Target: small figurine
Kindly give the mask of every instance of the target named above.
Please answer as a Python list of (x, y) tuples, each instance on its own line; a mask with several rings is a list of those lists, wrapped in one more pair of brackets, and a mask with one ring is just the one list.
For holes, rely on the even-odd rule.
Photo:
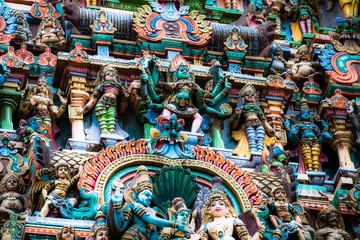
[(111, 198), (114, 210), (114, 218), (116, 227), (120, 232), (124, 232), (122, 239), (148, 240), (153, 239), (158, 239), (157, 227), (178, 229), (181, 233), (190, 233), (185, 224), (179, 224), (173, 221), (162, 219), (156, 216), (154, 210), (150, 206), (153, 193), (153, 186), (149, 176), (147, 168), (144, 166), (140, 166), (137, 171), (132, 189), (124, 189), (124, 185), (119, 188)]
[(67, 103), (67, 99), (62, 96), (60, 89), (57, 94), (62, 104), (60, 108), (55, 105), (53, 101), (53, 94), (51, 90), (47, 85), (47, 80), (44, 73), (41, 73), (36, 86), (29, 90), (28, 89), (27, 97), (23, 96), (23, 98), (21, 102), (19, 111), (23, 117), (29, 117), (29, 115), (35, 115), (37, 121), (39, 125), (39, 129), (42, 134), (48, 138), (50, 138), (52, 131), (52, 123), (53, 123), (62, 116), (66, 109)]
[(14, 213), (19, 214), (19, 219), (24, 220), (31, 212), (31, 204), (29, 204), (30, 199), (23, 195), (25, 188), (25, 183), (21, 176), (14, 172), (10, 172), (5, 175), (2, 179), (0, 183), (0, 204), (1, 202), (0, 209), (0, 215), (5, 215), (5, 219), (10, 217), (10, 215)]
[[(358, 107), (356, 103), (357, 102), (353, 100), (349, 102), (349, 105), (347, 109), (346, 109), (348, 113), (350, 119), (357, 133), (357, 136), (360, 136), (360, 112)], [(360, 140), (360, 139), (358, 137), (357, 142), (358, 144)]]
[(316, 69), (319, 65), (319, 63), (315, 62), (311, 62), (311, 53), (309, 47), (305, 45), (301, 45), (298, 49), (295, 55), (295, 61), (291, 69), (292, 75), (292, 79), (296, 81), (304, 80), (308, 80), (309, 76), (315, 74), (316, 70)]
[(203, 218), (202, 221), (202, 225), (198, 231), (201, 237), (200, 239), (203, 240), (209, 239), (216, 240), (246, 240), (250, 239), (254, 240), (261, 239), (265, 231), (265, 227), (261, 222), (259, 218), (256, 218), (256, 222), (259, 229), (254, 235), (255, 236), (251, 237), (244, 224), (240, 219), (238, 219), (236, 211), (231, 206), (228, 202), (226, 194), (222, 190), (222, 180), (219, 176), (212, 179), (212, 190), (210, 198), (203, 208), (202, 213)]
[[(76, 110), (78, 114), (86, 113), (92, 109), (95, 105), (95, 114), (102, 134), (115, 134), (116, 126), (116, 120), (118, 113), (118, 107), (120, 115), (124, 113), (128, 104), (129, 93), (123, 89), (122, 85), (119, 82), (119, 75), (116, 69), (110, 65), (106, 65), (100, 69), (96, 82), (94, 91), (89, 102), (83, 107), (84, 108), (80, 107)], [(117, 99), (120, 98), (120, 101)]]
[(26, 16), (24, 14), (21, 10), (14, 10), (12, 14), (12, 16), (16, 18), (17, 20), (16, 19), (17, 28), (15, 32), (16, 37), (15, 40), (18, 43), (25, 43), (28, 45), (33, 45), (33, 39), (34, 41), (32, 34), (29, 29), (29, 27)]
[(349, 192), (347, 198), (345, 202), (348, 208), (349, 208), (354, 212), (359, 215), (360, 215), (360, 168), (357, 169), (357, 174), (354, 174), (353, 179), (353, 187)]
[[(174, 221), (178, 224), (182, 224), (186, 226), (190, 225), (189, 224), (189, 211), (183, 199), (181, 198), (175, 198), (172, 202), (172, 206), (169, 210), (169, 219)], [(200, 236), (197, 234), (192, 234), (180, 232), (178, 229), (170, 228), (164, 228), (161, 234), (160, 239), (165, 240), (176, 240), (191, 239), (195, 240), (196, 239), (200, 239)]]
[(5, 228), (2, 234), (2, 236), (1, 240), (13, 240), (16, 239), (12, 237), (11, 233), (11, 229), (9, 228)]
[(287, 133), (288, 138), (297, 144), (300, 144), (301, 148), (302, 155), (305, 165), (305, 171), (319, 171), (320, 165), (319, 159), (321, 150), (320, 146), (320, 142), (326, 141), (332, 138), (332, 134), (329, 133), (329, 125), (324, 121), (322, 121), (322, 132), (316, 124), (310, 121), (310, 110), (306, 99), (303, 98), (301, 101), (301, 108), (300, 113), (299, 120), (297, 124), (291, 124), (290, 118), (286, 118), (284, 122), (284, 127)]
[(77, 240), (78, 238), (76, 237), (75, 228), (73, 226), (65, 225), (64, 225), (61, 231), (62, 232), (57, 233), (56, 236), (56, 240)]
[(280, 186), (273, 189), (271, 193), (271, 198), (269, 202), (269, 208), (273, 210), (276, 214), (276, 216), (270, 215), (269, 217), (272, 224), (276, 229), (280, 225), (286, 225), (285, 229), (288, 231), (288, 234), (296, 234), (299, 240), (306, 240), (301, 230), (303, 227), (301, 223), (303, 222), (297, 214), (297, 212), (292, 205), (288, 200), (284, 189), (282, 186)]
[(327, 207), (320, 211), (317, 217), (316, 222), (317, 231), (315, 237), (316, 240), (351, 240), (352, 238), (345, 230), (345, 226), (342, 218), (340, 214), (337, 209), (336, 209), (331, 205)]
[[(239, 95), (243, 100), (243, 104), (235, 109), (233, 117), (231, 121), (231, 130), (237, 130), (239, 126), (240, 118), (243, 117), (245, 121), (245, 131), (249, 146), (251, 152), (262, 152), (264, 148), (265, 131), (271, 136), (276, 136), (277, 138), (281, 138), (280, 133), (276, 133), (276, 131), (269, 125), (263, 112), (260, 107), (256, 103), (256, 89), (250, 84), (246, 84), (240, 91)], [(233, 132), (233, 136), (235, 139), (237, 138)]]
[(289, 66), (288, 62), (284, 59), (283, 55), (283, 51), (280, 45), (278, 44), (276, 44), (276, 49), (273, 54), (273, 60), (271, 66), (269, 70), (269, 73), (274, 75), (283, 76), (287, 71), (289, 67)]
[(60, 23), (50, 14), (47, 14), (42, 20), (39, 26), (38, 31), (37, 37), (35, 38), (35, 42), (36, 46), (41, 47), (39, 48), (45, 49), (46, 47), (47, 46), (60, 48), (66, 44), (65, 35)]
[(297, 2), (294, 2), (290, 1), (292, 5), (291, 7), (291, 11), (292, 21), (294, 22), (298, 21), (302, 34), (310, 34), (314, 33), (313, 30), (313, 23), (316, 30), (319, 30), (320, 25), (317, 19), (317, 14), (311, 6), (308, 0), (301, 0)]
[(89, 237), (86, 238), (86, 240), (109, 240), (109, 229), (107, 226), (106, 222), (106, 218), (105, 214), (101, 211), (100, 211), (96, 214), (95, 219), (95, 227)]
[(40, 216), (45, 217), (48, 215), (51, 208), (55, 207), (60, 208), (60, 213), (67, 210), (67, 208), (72, 207), (78, 202), (75, 198), (66, 198), (67, 193), (71, 186), (76, 184), (82, 170), (82, 166), (79, 167), (78, 174), (71, 178), (71, 174), (70, 167), (65, 161), (61, 161), (55, 166), (55, 170), (56, 178), (53, 180), (46, 182), (45, 186), (42, 190), (42, 195), (45, 200), (45, 203), (40, 212)]

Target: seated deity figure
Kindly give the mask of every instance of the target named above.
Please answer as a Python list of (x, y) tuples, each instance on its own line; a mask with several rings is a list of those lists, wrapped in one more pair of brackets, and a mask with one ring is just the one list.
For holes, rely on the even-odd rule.
[(71, 186), (76, 184), (82, 170), (82, 166), (80, 166), (78, 174), (73, 177), (71, 175), (70, 166), (64, 161), (58, 163), (55, 169), (56, 179), (47, 182), (46, 186), (42, 190), (42, 195), (45, 199), (45, 203), (40, 212), (40, 216), (45, 217), (48, 215), (50, 210), (55, 206), (60, 207), (60, 213), (62, 207), (68, 207), (68, 203), (73, 207), (78, 201), (74, 198), (66, 198), (67, 193)]
[(210, 198), (203, 208), (202, 213), (203, 218), (202, 221), (202, 225), (198, 232), (200, 235), (202, 240), (210, 239), (215, 240), (256, 240), (261, 239), (263, 235), (265, 230), (264, 226), (258, 218), (256, 218), (257, 225), (259, 229), (254, 235), (255, 236), (251, 237), (244, 224), (237, 216), (235, 209), (229, 204), (226, 194), (222, 190), (222, 179), (218, 177), (215, 177), (212, 182), (213, 184), (212, 188), (212, 192)]
[(19, 219), (24, 220), (27, 215), (31, 213), (29, 201), (29, 198), (22, 194), (25, 189), (25, 183), (23, 179), (18, 174), (14, 172), (10, 172), (5, 175), (2, 179), (0, 183), (0, 216), (2, 216), (2, 219), (9, 219), (11, 214), (19, 214)]
[[(120, 84), (118, 71), (110, 65), (105, 65), (99, 72), (96, 82), (94, 91), (89, 102), (83, 107), (79, 107), (77, 110), (78, 114), (86, 113), (91, 110), (95, 107), (95, 114), (102, 134), (115, 134), (116, 126), (116, 120), (118, 113), (124, 113), (128, 104), (128, 99), (130, 96), (128, 92), (124, 90), (122, 85)], [(120, 101), (117, 100), (121, 97)]]
[(301, 219), (298, 216), (296, 211), (289, 201), (287, 200), (286, 195), (284, 188), (281, 186), (273, 189), (271, 193), (271, 198), (269, 202), (269, 208), (273, 210), (276, 214), (276, 216), (272, 215), (269, 216), (270, 220), (272, 224), (275, 228), (282, 224), (286, 224), (286, 228), (289, 234), (296, 234), (299, 240), (306, 240), (301, 230), (303, 228)]
[(114, 210), (114, 218), (116, 227), (119, 232), (124, 232), (121, 239), (126, 240), (143, 240), (158, 239), (159, 235), (156, 227), (177, 229), (180, 232), (185, 233), (191, 233), (191, 231), (187, 229), (185, 224), (175, 222), (157, 217), (154, 210), (150, 206), (152, 201), (153, 191), (153, 186), (146, 167), (141, 165), (137, 170), (133, 187), (125, 190), (123, 186), (111, 198)]
[[(246, 84), (241, 90), (239, 95), (242, 99), (242, 105), (236, 108), (233, 116), (231, 120), (231, 130), (237, 130), (240, 126), (240, 118), (243, 118), (245, 121), (245, 128), (246, 136), (249, 146), (251, 152), (261, 152), (264, 150), (264, 146), (265, 132), (271, 136), (276, 136), (277, 138), (281, 138), (280, 132), (278, 133), (269, 125), (263, 112), (260, 107), (256, 103), (256, 89), (250, 84)], [(237, 138), (233, 132), (233, 137), (237, 140)]]
[(45, 48), (47, 46), (61, 47), (65, 45), (66, 44), (65, 35), (65, 34), (61, 26), (60, 22), (56, 21), (58, 20), (50, 14), (47, 14), (42, 20), (39, 26), (37, 37), (35, 38), (35, 42), (37, 46), (41, 48)]
[(345, 230), (345, 226), (342, 218), (340, 214), (337, 209), (336, 209), (331, 205), (320, 211), (317, 217), (316, 222), (317, 231), (315, 237), (316, 240), (351, 240), (352, 238), (349, 233), (348, 234)]
[(298, 49), (295, 55), (295, 61), (291, 68), (292, 75), (292, 79), (295, 81), (306, 80), (312, 75), (316, 73), (316, 70), (319, 65), (319, 63), (315, 62), (311, 62), (311, 53), (309, 47), (306, 45), (301, 45)]

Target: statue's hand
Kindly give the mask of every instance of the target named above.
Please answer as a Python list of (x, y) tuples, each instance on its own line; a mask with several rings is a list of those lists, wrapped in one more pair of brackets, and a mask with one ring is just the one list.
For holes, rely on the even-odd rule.
[(82, 107), (80, 107), (76, 109), (76, 113), (79, 114), (85, 113), (84, 112), (84, 108)]
[(263, 222), (261, 221), (259, 217), (256, 217), (256, 224), (259, 229), (259, 230), (264, 231), (265, 231), (265, 227)]
[(182, 232), (184, 233), (188, 233), (192, 234), (195, 233), (191, 230), (188, 230), (185, 225), (181, 224), (178, 224), (177, 229)]
[(141, 80), (146, 84), (150, 83), (150, 79), (148, 74), (144, 72), (141, 74)]
[(63, 96), (62, 97), (63, 91), (59, 89), (57, 92), (57, 94), (62, 104), (62, 105), (66, 106), (68, 102), (66, 97), (65, 99)]
[(234, 111), (234, 118), (236, 119), (240, 119), (242, 111), (240, 108), (236, 107)]
[(295, 135), (299, 134), (298, 133), (298, 130), (296, 126), (295, 125), (291, 125), (290, 130), (291, 133)]
[(120, 191), (118, 190), (117, 189), (113, 195), (111, 195), (111, 199), (113, 206), (114, 209), (119, 210), (121, 208), (123, 199), (123, 193)]

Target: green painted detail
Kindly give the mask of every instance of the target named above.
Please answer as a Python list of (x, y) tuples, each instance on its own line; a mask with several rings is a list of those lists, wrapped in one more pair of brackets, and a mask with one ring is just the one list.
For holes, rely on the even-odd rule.
[(82, 46), (82, 47), (87, 48), (92, 48), (92, 41), (90, 39), (86, 39), (72, 38), (71, 41), (71, 43), (69, 51), (73, 50), (75, 47), (75, 43), (79, 42)]
[[(225, 55), (227, 58), (228, 59), (232, 59), (240, 61), (242, 61), (245, 56), (245, 53), (243, 52), (227, 51), (225, 51)], [(254, 62), (250, 64), (257, 64), (259, 62), (251, 61), (252, 62)], [(248, 61), (249, 63), (250, 63), (250, 61)]]
[(278, 39), (281, 40), (285, 40), (286, 36), (286, 33), (283, 31), (279, 32), (279, 34)]
[(225, 148), (224, 142), (222, 138), (222, 130), (215, 127), (213, 127), (211, 128), (212, 134), (212, 143), (213, 147), (220, 148)]
[(320, 27), (318, 33), (320, 34), (329, 35), (327, 34), (331, 31), (334, 32), (337, 30), (334, 28), (330, 28)]
[(122, 43), (117, 43), (113, 44), (113, 51), (116, 52), (124, 53), (133, 54), (139, 55), (141, 51), (141, 47), (139, 45), (135, 45)]
[(349, 192), (349, 190), (339, 189), (335, 192), (335, 193), (331, 203), (335, 208), (338, 208), (339, 205), (341, 200), (342, 199), (346, 198)]
[(244, 64), (242, 65), (243, 67), (259, 69), (268, 69), (270, 67), (271, 63), (271, 61), (257, 61), (245, 59)]
[(222, 18), (225, 11), (223, 8), (219, 8), (211, 6), (207, 6), (205, 7), (206, 11), (206, 15), (210, 17), (208, 18), (212, 18), (211, 19), (220, 21)]
[(186, 48), (182, 53), (183, 55), (194, 56), (201, 56), (203, 57), (206, 53), (206, 51), (205, 50), (193, 49)]
[(314, 38), (314, 34), (303, 34), (302, 37), (302, 42), (307, 45), (309, 46), (313, 40)]
[[(103, 195), (104, 202), (108, 202), (110, 197), (112, 182), (117, 179), (121, 179), (130, 174), (135, 173), (138, 167), (139, 166), (132, 166), (134, 167), (130, 167), (124, 168), (120, 170), (112, 176), (108, 180), (104, 189), (104, 197)], [(242, 212), (241, 207), (238, 201), (235, 196), (230, 190), (227, 186), (223, 185), (224, 191), (227, 195), (231, 203), (231, 204), (237, 212), (239, 214), (243, 213)], [(196, 171), (191, 170), (192, 174), (199, 178), (204, 179), (209, 182), (211, 182), (213, 176), (208, 175), (208, 174)], [(161, 169), (161, 167), (150, 166), (146, 166), (150, 172), (151, 171), (156, 172), (156, 171)]]
[(144, 126), (144, 138), (148, 140), (151, 140), (150, 131), (150, 129), (155, 128), (155, 125), (149, 123), (145, 123)]
[(326, 96), (327, 97), (331, 98), (334, 94), (334, 92), (338, 87), (342, 92), (347, 93), (353, 93), (351, 94), (360, 96), (360, 86), (355, 85), (353, 86), (346, 86), (338, 84), (334, 84), (332, 83), (328, 89)]
[(114, 38), (114, 35), (112, 34), (113, 35), (102, 34), (94, 33), (93, 32), (92, 37), (94, 44), (97, 41), (110, 42), (111, 44)]
[(200, 15), (204, 15), (206, 14), (205, 9), (204, 2), (199, 0), (185, 0), (183, 4), (185, 6), (189, 6), (189, 12), (194, 11), (194, 10), (198, 11)]

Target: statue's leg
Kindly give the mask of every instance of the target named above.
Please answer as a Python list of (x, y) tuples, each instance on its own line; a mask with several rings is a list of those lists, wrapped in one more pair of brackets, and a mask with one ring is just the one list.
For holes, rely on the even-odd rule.
[(51, 208), (51, 200), (45, 200), (45, 203), (41, 210), (40, 215), (42, 217), (46, 217), (48, 215)]
[(306, 33), (307, 33), (305, 24), (305, 20), (299, 20), (300, 27), (303, 34)]
[(304, 165), (306, 166), (306, 170), (309, 171), (313, 170), (312, 164), (311, 153), (311, 149), (309, 145), (307, 144), (303, 144), (301, 147), (302, 154), (303, 156), (303, 160), (305, 164)]
[(319, 171), (320, 161), (319, 163), (320, 149), (320, 145), (321, 144), (317, 143), (313, 145), (312, 144), (311, 150), (312, 160), (313, 170), (315, 171)]
[(69, 198), (68, 200), (72, 206), (75, 206), (77, 202), (77, 199), (73, 198)]
[(312, 22), (311, 18), (307, 18), (306, 21), (306, 29), (307, 31), (305, 32), (311, 34), (312, 32)]
[(250, 151), (251, 152), (255, 152), (257, 151), (256, 140), (256, 135), (255, 130), (253, 126), (246, 126), (245, 130), (249, 145)]
[(193, 116), (193, 120), (191, 130), (192, 133), (197, 133), (199, 130), (201, 126), (203, 120), (202, 116), (198, 113), (197, 113)]
[(116, 124), (116, 120), (117, 114), (116, 107), (112, 106), (108, 108), (106, 113), (107, 125), (108, 130), (110, 134), (115, 134)]
[(256, 129), (256, 144), (257, 150), (258, 152), (262, 152), (264, 148), (265, 131), (265, 130), (262, 124), (260, 124)]

